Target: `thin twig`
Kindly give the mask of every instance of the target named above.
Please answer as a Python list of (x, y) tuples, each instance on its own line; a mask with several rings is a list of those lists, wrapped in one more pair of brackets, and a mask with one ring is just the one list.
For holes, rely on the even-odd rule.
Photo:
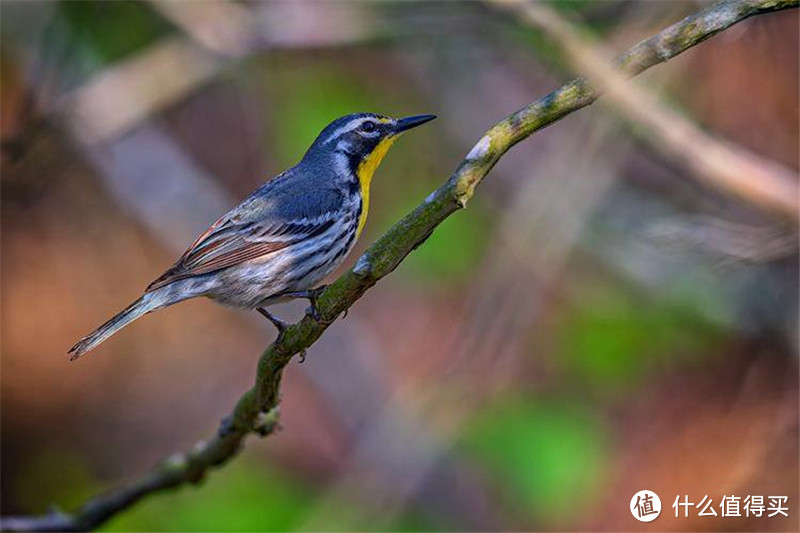
[[(0, 529), (7, 531), (70, 531), (93, 529), (145, 496), (184, 484), (199, 482), (210, 468), (224, 463), (235, 456), (247, 434), (270, 435), (277, 426), (280, 382), (283, 370), (294, 355), (312, 346), (334, 320), (351, 306), (371, 287), (395, 269), (404, 258), (427, 238), (443, 220), (466, 205), (477, 186), (502, 156), (515, 144), (569, 114), (594, 102), (599, 96), (584, 80), (575, 80), (514, 113), (492, 126), (472, 149), (450, 178), (423, 202), (391, 228), (366, 251), (353, 268), (335, 281), (319, 298), (319, 317), (306, 316), (266, 349), (259, 360), (255, 386), (243, 395), (216, 435), (188, 452), (170, 458), (140, 479), (90, 501), (73, 514), (55, 512), (39, 517), (11, 517), (3, 519)], [(723, 2), (707, 8), (634, 47), (619, 58), (617, 63), (626, 74), (633, 75), (675, 56), (709, 37), (750, 16), (797, 6), (800, 0), (740, 0)]]

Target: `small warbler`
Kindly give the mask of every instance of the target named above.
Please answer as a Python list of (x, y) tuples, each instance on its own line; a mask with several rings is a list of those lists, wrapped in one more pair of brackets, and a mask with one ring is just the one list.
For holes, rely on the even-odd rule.
[(141, 297), (70, 349), (70, 361), (78, 358), (133, 321), (147, 313), (195, 297), (204, 296), (234, 307), (257, 310), (266, 317), (282, 332), (287, 324), (263, 308), (289, 298), (308, 298), (313, 314), (319, 289), (312, 289), (337, 267), (351, 251), (365, 224), (369, 206), (369, 189), (374, 172), (398, 135), (437, 117), (430, 114), (397, 119), (371, 113), (359, 113), (341, 117), (324, 128), (298, 164), (265, 183), (241, 203), (220, 218), (191, 245), (175, 264), (149, 285)]

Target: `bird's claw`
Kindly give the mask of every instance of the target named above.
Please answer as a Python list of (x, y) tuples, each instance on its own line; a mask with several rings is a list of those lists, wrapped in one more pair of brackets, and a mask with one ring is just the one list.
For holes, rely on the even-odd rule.
[(318, 301), (319, 297), (324, 291), (327, 287), (327, 285), (323, 285), (315, 289), (308, 291), (309, 295), (308, 298), (310, 305), (306, 310), (306, 314), (307, 314), (317, 321), (321, 321), (322, 317), (318, 307)]
[(305, 313), (307, 315), (311, 317), (316, 321), (320, 321), (322, 317), (315, 303), (313, 303), (308, 307), (306, 308)]
[(306, 315), (311, 316), (314, 320), (319, 321), (323, 320), (318, 308), (318, 299), (328, 286), (329, 285), (324, 285), (310, 290), (285, 293), (285, 296), (307, 299), (311, 305), (305, 311)]
[[(264, 308), (257, 308), (257, 311), (265, 317), (275, 326), (278, 331), (277, 341), (282, 338), (290, 324), (272, 314)], [(224, 436), (225, 432), (232, 431), (233, 424), (227, 417), (222, 423), (219, 432), (221, 436)], [(304, 348), (297, 353), (300, 357), (300, 363), (302, 363), (306, 360), (307, 352)], [(306, 313), (316, 313), (318, 317), (318, 312), (314, 306), (312, 305)]]

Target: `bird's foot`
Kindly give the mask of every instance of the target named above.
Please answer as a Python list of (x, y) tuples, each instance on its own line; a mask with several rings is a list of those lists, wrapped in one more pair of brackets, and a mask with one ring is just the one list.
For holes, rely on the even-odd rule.
[(310, 305), (306, 310), (306, 314), (318, 321), (322, 321), (322, 318), (318, 308), (318, 300), (320, 296), (329, 285), (323, 285), (314, 289), (302, 291), (295, 291), (286, 293), (283, 295), (293, 298), (301, 298), (309, 300)]
[[(286, 330), (290, 325), (289, 323), (277, 317), (262, 307), (260, 307), (255, 309), (270, 321), (275, 326), (278, 331), (278, 341), (283, 336)], [(305, 348), (298, 353), (300, 357), (300, 364), (305, 361), (307, 353)]]

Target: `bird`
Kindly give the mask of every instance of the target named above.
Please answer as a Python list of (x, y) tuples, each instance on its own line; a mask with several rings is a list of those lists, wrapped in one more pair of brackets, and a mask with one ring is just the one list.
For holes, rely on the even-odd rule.
[(370, 187), (373, 175), (389, 149), (400, 134), (435, 119), (436, 115), (416, 115), (398, 119), (374, 113), (355, 113), (338, 118), (326, 126), (312, 143), (299, 163), (264, 183), (238, 205), (222, 216), (195, 240), (177, 261), (147, 287), (141, 297), (73, 346), (68, 352), (71, 362), (96, 347), (118, 331), (143, 315), (189, 299), (202, 296), (232, 307), (257, 311), (273, 323), (281, 336), (288, 324), (267, 310), (267, 306), (294, 298), (304, 298), (310, 300), (309, 312), (316, 313), (316, 300), (324, 286), (317, 287), (351, 252), (365, 225), (370, 205)]

